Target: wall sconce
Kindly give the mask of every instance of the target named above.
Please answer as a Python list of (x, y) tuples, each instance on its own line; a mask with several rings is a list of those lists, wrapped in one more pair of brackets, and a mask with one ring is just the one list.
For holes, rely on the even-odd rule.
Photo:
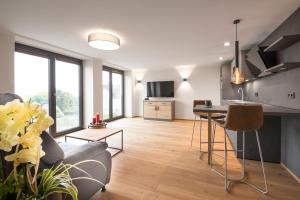
[(185, 82), (189, 79), (186, 78), (181, 79)]
[(141, 80), (137, 80), (137, 83), (142, 83), (142, 81)]

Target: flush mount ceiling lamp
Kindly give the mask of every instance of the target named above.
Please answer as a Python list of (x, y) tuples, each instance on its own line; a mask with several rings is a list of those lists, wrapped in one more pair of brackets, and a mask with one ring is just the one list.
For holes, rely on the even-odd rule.
[(237, 38), (237, 26), (239, 22), (240, 24), (240, 19), (237, 19), (233, 21), (233, 25), (234, 23), (236, 26), (236, 33), (235, 50), (235, 65), (233, 69), (233, 73), (231, 77), (231, 82), (234, 84), (241, 84), (245, 82), (245, 78), (242, 72), (241, 71), (239, 64), (239, 42)]
[(119, 49), (120, 45), (120, 39), (114, 35), (108, 33), (104, 33), (96, 32), (98, 33), (93, 33), (88, 36), (88, 42), (90, 46), (98, 49), (105, 50), (114, 50)]

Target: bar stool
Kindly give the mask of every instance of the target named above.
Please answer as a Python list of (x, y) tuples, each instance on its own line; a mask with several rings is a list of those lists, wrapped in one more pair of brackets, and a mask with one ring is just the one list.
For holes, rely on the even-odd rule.
[[(218, 120), (214, 122), (224, 129), (224, 148), (225, 166), (225, 170), (224, 174), (212, 168), (212, 159), (210, 166), (212, 170), (225, 179), (225, 190), (228, 191), (231, 182), (237, 182), (246, 184), (263, 193), (263, 194), (267, 194), (268, 190), (266, 176), (265, 172), (263, 159), (259, 137), (258, 130), (262, 127), (264, 118), (263, 113), (263, 109), (261, 105), (229, 105), (227, 117), (225, 121)], [(259, 153), (261, 161), (261, 167), (263, 174), (265, 188), (262, 189), (255, 185), (247, 181), (246, 182), (245, 169), (245, 133), (250, 134), (254, 131), (255, 133), (258, 146)], [(238, 132), (242, 132), (243, 136), (243, 144), (242, 150), (236, 150), (238, 151), (242, 151), (242, 177), (238, 179), (229, 179), (227, 171), (227, 139), (228, 135), (227, 130), (230, 130)], [(212, 149), (212, 156), (213, 154), (213, 147)]]
[[(201, 144), (204, 143), (209, 143), (207, 142), (203, 142), (202, 139), (202, 119), (208, 119), (208, 114), (203, 112), (194, 112), (194, 116), (195, 114), (193, 129), (191, 141), (191, 146), (192, 146), (194, 135), (195, 126), (198, 116), (200, 119), (200, 152), (202, 152), (202, 148)], [(216, 113), (212, 113), (211, 118), (213, 121), (216, 120), (220, 120), (225, 118), (226, 116), (223, 114)], [(193, 103), (193, 107), (195, 107), (197, 105), (205, 105), (205, 102), (209, 101), (211, 106), (212, 104), (211, 100), (194, 100)], [(215, 134), (216, 124), (214, 124), (214, 129), (213, 134)], [(216, 142), (213, 140), (212, 144), (217, 143), (224, 143), (222, 142)], [(214, 136), (213, 137), (214, 139)]]

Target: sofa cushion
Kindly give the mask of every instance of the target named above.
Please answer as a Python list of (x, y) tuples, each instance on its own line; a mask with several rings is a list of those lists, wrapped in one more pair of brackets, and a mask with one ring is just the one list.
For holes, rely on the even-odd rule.
[(65, 154), (64, 157), (64, 162), (66, 163), (73, 164), (83, 160), (92, 159), (99, 154), (100, 154), (107, 149), (108, 146), (106, 142), (98, 141), (96, 142), (92, 142), (80, 145), (72, 144), (68, 143), (64, 143), (60, 144), (60, 146), (63, 150)]

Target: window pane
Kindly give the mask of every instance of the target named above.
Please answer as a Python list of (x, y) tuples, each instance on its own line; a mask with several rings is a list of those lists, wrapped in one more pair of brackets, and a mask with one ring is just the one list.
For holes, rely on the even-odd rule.
[(42, 105), (45, 110), (49, 113), (48, 87), (48, 66), (49, 60), (46, 58), (31, 55), (17, 52), (15, 52), (15, 93), (22, 97), (24, 101), (25, 100), (30, 100), (35, 103)]
[(110, 118), (109, 113), (110, 102), (109, 99), (109, 72), (107, 71), (103, 71), (102, 75), (102, 79), (103, 85), (102, 83), (103, 91), (103, 117), (104, 121), (105, 119), (109, 119)]
[(113, 104), (112, 109), (113, 107), (113, 111), (112, 113), (113, 117), (121, 116), (122, 114), (122, 86), (122, 75), (117, 73), (112, 73), (112, 100)]
[(80, 67), (78, 65), (61, 61), (56, 61), (55, 65), (56, 75), (56, 109), (56, 126), (57, 132), (81, 126), (80, 125), (80, 121), (79, 90), (79, 71)]

